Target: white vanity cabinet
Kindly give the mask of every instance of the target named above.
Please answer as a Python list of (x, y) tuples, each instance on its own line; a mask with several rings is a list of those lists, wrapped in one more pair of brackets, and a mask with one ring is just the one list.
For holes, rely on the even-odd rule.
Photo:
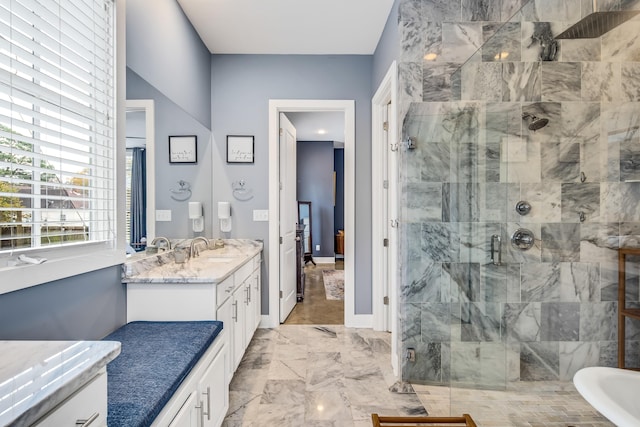
[(260, 320), (260, 285), (255, 282), (260, 279), (256, 274), (256, 264), (259, 274), (260, 260), (260, 255), (257, 255), (237, 270), (234, 274), (232, 284), (226, 281), (218, 285), (217, 292), (218, 307), (216, 317), (223, 322), (224, 328), (228, 330), (231, 350), (229, 370), (231, 374), (236, 370)]
[(201, 427), (216, 427), (221, 426), (226, 415), (229, 405), (229, 394), (220, 392), (221, 388), (220, 384), (225, 384), (225, 389), (228, 389), (231, 377), (227, 369), (229, 356), (227, 351), (214, 359), (205, 371), (198, 383), (198, 390), (200, 398), (201, 414)]
[(198, 400), (198, 392), (194, 389), (187, 397), (179, 411), (170, 423), (168, 427), (200, 427), (198, 419), (200, 415), (201, 406)]
[(106, 370), (104, 367), (101, 372), (61, 403), (44, 417), (34, 424), (34, 427), (57, 427), (64, 426), (89, 425), (99, 427), (103, 427), (107, 426), (107, 377)]
[[(170, 270), (161, 270), (156, 278), (151, 270), (142, 278), (123, 279), (127, 287), (127, 322), (138, 321), (158, 321), (219, 320), (223, 322), (229, 352), (227, 365), (229, 377), (234, 373), (261, 319), (261, 252), (239, 262), (213, 262), (204, 251), (199, 258), (191, 259), (184, 267), (177, 269), (179, 279), (174, 284), (171, 279)], [(193, 267), (194, 276), (189, 278), (183, 270)]]
[(217, 427), (221, 426), (229, 406), (228, 386), (230, 379), (227, 368), (228, 348), (226, 340), (220, 340), (216, 339), (178, 389), (168, 403), (153, 422), (152, 427)]
[(252, 282), (251, 301), (255, 315), (254, 318), (253, 333), (258, 327), (261, 320), (261, 256), (254, 257), (254, 270), (252, 276)]
[(245, 304), (246, 308), (245, 321), (245, 335), (247, 337), (247, 346), (250, 341), (261, 320), (261, 306), (260, 302), (261, 296), (261, 291), (260, 278), (261, 280), (260, 269), (261, 264), (259, 256), (253, 259), (253, 270), (248, 278), (244, 281), (245, 291)]
[(228, 387), (229, 379), (227, 368), (228, 351), (218, 353), (208, 366), (194, 377), (199, 378), (195, 387), (191, 387), (184, 402), (167, 427), (217, 427), (221, 426), (228, 409), (228, 393), (220, 391)]

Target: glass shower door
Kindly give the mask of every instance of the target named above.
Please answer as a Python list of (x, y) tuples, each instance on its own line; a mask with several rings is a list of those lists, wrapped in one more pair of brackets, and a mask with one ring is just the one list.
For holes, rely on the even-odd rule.
[(504, 161), (512, 143), (519, 141), (521, 130), (520, 104), (476, 101), (460, 101), (411, 103), (404, 121), (403, 139), (414, 138), (417, 142), (415, 149), (405, 149), (402, 154), (403, 211), (402, 244), (401, 248), (407, 261), (402, 273), (400, 310), (402, 330), (401, 337), (405, 357), (402, 366), (403, 380), (415, 383), (490, 389), (505, 389), (509, 376), (509, 346), (505, 330), (505, 309), (510, 298), (517, 299), (511, 277), (519, 277), (517, 254), (511, 245), (509, 231), (514, 225), (509, 222), (517, 219), (508, 207), (519, 198), (519, 184), (509, 184), (509, 163)]

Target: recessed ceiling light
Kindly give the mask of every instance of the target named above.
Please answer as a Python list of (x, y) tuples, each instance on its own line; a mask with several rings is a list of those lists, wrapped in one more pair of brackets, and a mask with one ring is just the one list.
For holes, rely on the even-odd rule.
[(327, 134), (327, 130), (324, 129), (320, 129), (316, 132), (321, 135)]

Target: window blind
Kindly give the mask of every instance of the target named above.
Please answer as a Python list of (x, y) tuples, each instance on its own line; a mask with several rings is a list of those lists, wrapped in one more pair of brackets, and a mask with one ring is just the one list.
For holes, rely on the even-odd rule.
[(115, 112), (115, 33), (113, 0), (1, 0), (0, 8), (0, 252), (46, 246), (77, 244), (81, 242), (114, 242), (116, 237)]

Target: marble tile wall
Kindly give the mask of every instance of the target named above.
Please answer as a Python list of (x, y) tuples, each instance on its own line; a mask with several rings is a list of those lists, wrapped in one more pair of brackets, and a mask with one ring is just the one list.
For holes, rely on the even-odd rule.
[[(402, 151), (402, 272), (400, 321), (402, 348), (416, 348), (420, 363), (404, 362), (403, 378), (417, 382), (499, 387), (510, 381), (570, 380), (577, 369), (592, 365), (615, 366), (617, 362), (617, 248), (640, 246), (640, 40), (630, 35), (640, 34), (640, 19), (631, 20), (598, 39), (557, 40), (553, 37), (592, 11), (589, 0), (401, 0), (399, 10), (401, 52), (399, 64), (400, 114), (404, 137), (413, 136), (419, 141), (416, 150)], [(628, 320), (627, 365), (640, 366), (640, 323)], [(640, 305), (640, 258), (628, 262), (627, 300)], [(521, 226), (535, 233), (535, 245), (525, 252), (510, 245), (509, 237)], [(640, 9), (638, 0), (599, 1), (601, 10)], [(490, 263), (491, 239), (495, 234), (502, 239), (502, 265)], [(550, 120), (545, 127), (532, 131), (524, 114)], [(522, 199), (533, 206), (529, 214), (521, 217), (513, 207)]]

